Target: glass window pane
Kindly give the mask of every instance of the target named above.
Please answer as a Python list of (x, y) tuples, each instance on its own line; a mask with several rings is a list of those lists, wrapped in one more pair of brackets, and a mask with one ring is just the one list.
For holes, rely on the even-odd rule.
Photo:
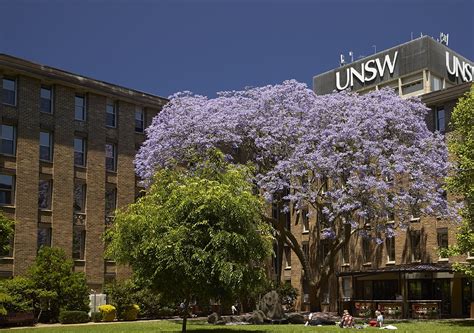
[(84, 148), (83, 146), (84, 140), (81, 138), (75, 138), (74, 141), (74, 150), (77, 152), (83, 152)]
[(75, 119), (78, 120), (85, 120), (85, 98), (82, 96), (75, 96)]
[(50, 145), (50, 133), (46, 132), (40, 132), (40, 145), (49, 147)]
[(40, 95), (42, 99), (50, 100), (51, 98), (51, 89), (43, 87), (41, 89)]
[(114, 213), (116, 208), (116, 189), (114, 188), (108, 188), (110, 189), (106, 189), (105, 198), (105, 206), (106, 216), (110, 216), (115, 214)]
[(39, 182), (38, 207), (41, 209), (50, 209), (51, 207), (51, 182), (48, 180), (40, 180)]
[(75, 184), (74, 189), (74, 211), (77, 212), (85, 212), (85, 204), (86, 186), (83, 184)]
[(3, 81), (3, 89), (13, 91), (15, 91), (15, 80), (9, 79), (4, 78)]
[(13, 181), (13, 176), (8, 175), (0, 174), (0, 188), (3, 189), (12, 189)]
[(1, 137), (4, 139), (14, 140), (14, 127), (12, 126), (6, 125), (2, 125), (1, 128)]
[(47, 227), (38, 227), (37, 237), (38, 237), (37, 241), (38, 245), (38, 250), (43, 246), (51, 247), (51, 228)]
[(76, 94), (75, 99), (75, 106), (82, 107), (84, 107), (84, 97), (82, 96), (77, 96)]
[(106, 113), (106, 126), (113, 127), (115, 127), (116, 126), (115, 121), (115, 114)]

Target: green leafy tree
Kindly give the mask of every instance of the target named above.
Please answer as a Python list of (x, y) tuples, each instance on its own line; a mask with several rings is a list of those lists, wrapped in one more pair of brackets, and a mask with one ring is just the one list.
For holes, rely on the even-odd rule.
[(14, 221), (10, 219), (5, 216), (0, 212), (0, 253), (5, 254), (9, 253), (10, 247), (10, 242), (12, 235), (13, 237), (14, 229)]
[[(448, 144), (449, 149), (455, 160), (456, 170), (453, 176), (448, 179), (448, 188), (453, 194), (463, 198), (464, 202), (464, 207), (461, 212), (463, 219), (457, 238), (457, 244), (449, 249), (447, 254), (452, 255), (474, 253), (474, 84), (469, 91), (464, 97), (460, 99), (452, 114), (451, 123), (453, 130), (449, 137)], [(454, 268), (474, 278), (474, 262), (469, 263), (455, 263)]]
[(39, 251), (34, 264), (31, 268), (29, 274), (34, 283), (35, 287), (41, 289), (51, 292), (55, 292), (57, 297), (51, 300), (49, 307), (52, 321), (57, 321), (59, 316), (60, 310), (66, 310), (89, 311), (89, 294), (84, 273), (73, 272), (74, 265), (72, 260), (68, 259), (64, 251), (59, 248), (42, 247)]
[(177, 167), (159, 170), (145, 196), (124, 210), (117, 213), (114, 226), (108, 234), (110, 244), (108, 248), (109, 254), (121, 263), (128, 263), (132, 266), (137, 279), (146, 281), (166, 299), (176, 299), (184, 303), (182, 332), (186, 332), (186, 324), (190, 300), (216, 298), (231, 294), (235, 290), (242, 290), (244, 286), (251, 288), (258, 282), (266, 279), (262, 263), (271, 252), (269, 228), (262, 220), (263, 204), (260, 198), (254, 194), (252, 184), (248, 182), (251, 173), (247, 167), (230, 165), (223, 162), (223, 156), (217, 153), (206, 160), (194, 164), (193, 168), (185, 170)]

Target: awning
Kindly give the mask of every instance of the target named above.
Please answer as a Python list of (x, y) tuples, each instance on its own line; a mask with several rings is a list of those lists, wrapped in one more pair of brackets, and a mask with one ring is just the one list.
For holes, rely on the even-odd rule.
[(405, 272), (453, 272), (452, 265), (449, 263), (414, 263), (410, 264), (393, 265), (377, 268), (368, 268), (363, 270), (353, 271), (345, 271), (336, 273), (337, 276), (367, 275), (374, 274), (382, 273)]

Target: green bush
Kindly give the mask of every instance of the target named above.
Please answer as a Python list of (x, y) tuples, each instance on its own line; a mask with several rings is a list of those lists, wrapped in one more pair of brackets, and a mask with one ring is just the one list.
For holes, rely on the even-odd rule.
[[(127, 312), (134, 305), (138, 305), (139, 309), (140, 309), (138, 314), (140, 318), (152, 319), (165, 316), (168, 317), (169, 309), (161, 310), (169, 304), (163, 303), (159, 294), (147, 287), (141, 286), (138, 285), (131, 280), (125, 280), (127, 281), (117, 282), (108, 285), (104, 288), (104, 292), (108, 295), (109, 302), (115, 306), (117, 310), (117, 318), (120, 319), (129, 320)], [(166, 312), (166, 316), (162, 314)]]
[(74, 265), (72, 260), (68, 259), (64, 251), (59, 248), (42, 247), (39, 251), (34, 264), (29, 273), (35, 287), (50, 292), (55, 293), (57, 297), (48, 301), (47, 307), (48, 311), (42, 312), (48, 316), (41, 316), (40, 321), (57, 321), (61, 310), (89, 311), (89, 293), (84, 274), (73, 272)]
[(92, 312), (91, 315), (91, 321), (96, 322), (101, 322), (103, 320), (103, 316), (101, 312)]
[(56, 298), (57, 294), (54, 292), (50, 292), (37, 288), (33, 280), (22, 277), (14, 277), (16, 278), (3, 280), (0, 283), (0, 293), (7, 297), (2, 298), (1, 304), (7, 312), (33, 312), (38, 313), (42, 309), (47, 309), (51, 300)]
[(89, 322), (89, 317), (87, 312), (81, 311), (61, 311), (59, 317), (59, 322), (62, 324), (67, 324), (84, 323)]
[(140, 310), (139, 306), (135, 304), (125, 309), (125, 310), (123, 314), (123, 319), (127, 321), (132, 321), (137, 320), (138, 314)]

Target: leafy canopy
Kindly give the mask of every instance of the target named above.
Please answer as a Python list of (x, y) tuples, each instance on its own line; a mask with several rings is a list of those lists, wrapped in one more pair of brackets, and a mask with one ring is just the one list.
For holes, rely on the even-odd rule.
[(192, 169), (188, 170), (177, 167), (157, 171), (145, 195), (126, 209), (117, 213), (114, 226), (107, 235), (110, 242), (108, 254), (120, 262), (126, 262), (131, 265), (137, 278), (152, 285), (166, 299), (188, 300), (192, 297), (200, 298), (218, 297), (235, 289), (263, 280), (265, 275), (261, 263), (269, 254), (269, 237), (266, 225), (261, 222), (262, 202), (253, 192), (252, 184), (248, 182), (251, 173), (247, 167), (230, 165), (223, 162), (222, 156), (216, 154), (207, 160), (195, 163)]
[[(449, 190), (453, 193), (463, 198), (465, 205), (461, 212), (463, 218), (463, 222), (457, 237), (457, 246), (451, 247), (450, 255), (474, 253), (474, 84), (470, 92), (466, 93), (465, 97), (460, 99), (451, 116), (451, 125), (454, 131), (450, 134), (448, 142), (449, 150), (454, 157), (456, 167), (453, 175), (449, 177), (448, 184)], [(455, 267), (470, 276), (474, 277), (474, 263), (469, 264), (459, 264)]]

